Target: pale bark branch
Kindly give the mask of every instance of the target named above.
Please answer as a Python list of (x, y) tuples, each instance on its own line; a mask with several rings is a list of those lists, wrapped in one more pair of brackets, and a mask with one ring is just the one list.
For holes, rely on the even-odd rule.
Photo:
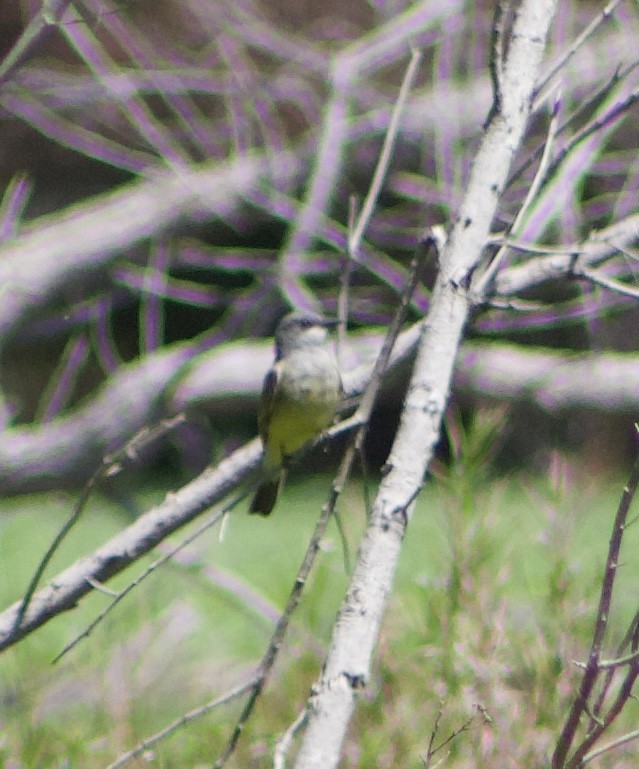
[(517, 13), (501, 82), (501, 96), (478, 153), (465, 196), (447, 248), (441, 258), (441, 267), (428, 314), (422, 329), (415, 364), (398, 431), (359, 552), (355, 572), (337, 620), (320, 680), (316, 683), (309, 707), (309, 715), (295, 769), (329, 769), (339, 763), (343, 740), (354, 709), (357, 693), (368, 681), (371, 660), (408, 520), (440, 433), (441, 418), (449, 395), (455, 359), (471, 307), (467, 288), (471, 271), (478, 265), (515, 152), (522, 141), (534, 87), (555, 5), (551, 0), (524, 0)]
[(37, 48), (43, 43), (44, 39), (54, 28), (56, 21), (61, 18), (71, 0), (49, 0), (44, 2), (42, 8), (32, 19), (0, 64), (0, 87), (6, 84), (19, 67), (23, 65)]
[(586, 241), (574, 245), (574, 251), (567, 249), (565, 253), (554, 253), (547, 256), (529, 260), (523, 263), (504, 270), (497, 275), (495, 281), (495, 292), (497, 296), (506, 297), (514, 296), (549, 282), (567, 277), (573, 274), (573, 266), (595, 266), (617, 255), (621, 249), (639, 240), (639, 213), (635, 213), (603, 229), (594, 231)]
[(227, 216), (262, 180), (279, 181), (293, 177), (301, 162), (290, 154), (283, 153), (278, 156), (244, 156), (222, 164), (204, 164), (178, 172), (159, 172), (91, 200), (70, 206), (61, 213), (41, 218), (24, 227), (16, 238), (0, 246), (0, 342), (4, 341), (24, 319), (53, 300), (60, 290), (80, 275), (103, 270), (119, 257), (123, 250), (148, 237), (159, 234), (187, 217)]
[(553, 350), (545, 348), (523, 348), (507, 343), (493, 344), (465, 344), (461, 351), (455, 376), (455, 388), (474, 396), (504, 401), (527, 401), (550, 413), (559, 413), (562, 409), (584, 408), (610, 412), (636, 411), (639, 407), (639, 355), (613, 352), (581, 352)]
[(92, 398), (70, 413), (59, 416), (43, 424), (18, 425), (6, 428), (0, 435), (0, 487), (4, 495), (29, 490), (58, 488), (70, 485), (89, 477), (101, 463), (104, 455), (119, 448), (144, 426), (149, 425), (170, 414), (163, 399), (168, 385), (189, 358), (189, 345), (178, 345), (147, 356), (141, 361), (121, 368)]
[[(42, 424), (10, 426), (0, 433), (0, 487), (2, 495), (76, 485), (93, 473), (106, 453), (118, 449), (143, 427), (180, 412), (202, 412), (212, 417), (238, 415), (256, 409), (264, 373), (272, 357), (270, 341), (224, 344), (196, 356), (197, 340), (163, 349), (117, 371), (90, 400), (74, 410)], [(639, 409), (639, 357), (636, 353), (582, 352), (524, 347), (501, 342), (466, 342), (460, 350), (454, 382), (456, 391), (476, 397), (506, 401), (526, 400), (553, 414), (567, 408), (594, 408), (613, 413)], [(350, 399), (364, 391), (383, 338), (381, 333), (370, 332), (349, 336), (344, 349), (345, 389)], [(389, 366), (390, 379), (383, 398), (398, 398), (395, 374), (406, 369), (414, 357), (419, 334), (417, 323), (399, 335)]]
[(93, 553), (77, 561), (52, 579), (48, 585), (33, 595), (26, 613), (18, 625), (22, 601), (17, 602), (0, 614), (0, 650), (10, 646), (60, 613), (74, 608), (80, 599), (93, 590), (96, 583), (103, 583), (151, 550), (169, 535), (191, 521), (198, 515), (221, 500), (240, 485), (258, 466), (261, 456), (261, 443), (256, 439), (224, 460), (215, 468), (211, 468), (177, 491), (168, 493), (164, 501), (140, 517), (130, 526), (115, 536)]

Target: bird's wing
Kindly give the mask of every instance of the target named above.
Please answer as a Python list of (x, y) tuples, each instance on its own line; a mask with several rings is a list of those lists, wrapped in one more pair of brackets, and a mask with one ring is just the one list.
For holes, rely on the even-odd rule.
[(278, 374), (276, 365), (268, 371), (265, 377), (262, 390), (258, 418), (258, 427), (264, 445), (266, 446), (268, 441), (268, 429), (272, 414), (274, 397), (278, 378)]

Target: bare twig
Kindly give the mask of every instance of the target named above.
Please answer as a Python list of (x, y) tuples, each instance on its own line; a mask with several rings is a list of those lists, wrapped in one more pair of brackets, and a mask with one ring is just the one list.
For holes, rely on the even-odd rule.
[[(599, 665), (600, 670), (614, 669), (627, 666), (628, 665), (636, 663), (639, 659), (639, 652), (633, 652), (633, 653), (620, 657), (608, 660), (600, 660)], [(585, 668), (586, 666), (582, 664), (581, 666)]]
[(634, 90), (621, 101), (612, 105), (609, 109), (599, 116), (593, 119), (579, 130), (570, 140), (564, 148), (558, 154), (553, 163), (549, 165), (546, 177), (549, 178), (553, 176), (564, 161), (576, 147), (588, 138), (599, 131), (609, 126), (624, 115), (639, 99), (639, 88)]
[[(346, 370), (345, 361), (345, 348), (347, 324), (349, 312), (348, 306), (350, 282), (351, 276), (354, 266), (352, 255), (346, 250), (341, 256), (342, 269), (340, 276), (340, 282), (337, 311), (338, 320), (337, 353), (339, 366), (341, 371)], [(355, 195), (349, 196), (348, 227), (349, 238), (354, 229), (357, 217), (357, 213), (358, 201)]]
[(180, 414), (171, 419), (164, 420), (153, 428), (145, 428), (137, 434), (119, 451), (104, 457), (103, 462), (86, 484), (70, 516), (61, 528), (42, 558), (29, 584), (16, 616), (15, 623), (11, 633), (17, 634), (32, 598), (43, 574), (51, 559), (73, 527), (77, 523), (90, 496), (101, 480), (116, 473), (121, 469), (123, 462), (136, 459), (139, 451), (184, 422), (184, 415)]
[[(616, 659), (614, 660), (600, 662), (600, 668), (606, 671), (606, 675), (602, 686), (593, 708), (595, 714), (600, 714), (608, 697), (608, 693), (614, 679), (616, 670), (620, 667), (626, 665), (626, 659), (628, 664), (637, 664), (639, 661), (636, 650), (636, 637), (639, 630), (639, 611), (637, 611), (634, 616), (623, 639), (616, 649)], [(621, 657), (625, 649), (631, 648), (633, 653), (625, 657)], [(626, 529), (631, 525), (631, 521), (626, 524)], [(594, 718), (595, 722), (601, 719)]]
[[(170, 560), (182, 550), (223, 519), (225, 515), (239, 503), (247, 494), (243, 493), (225, 505), (208, 518), (190, 534), (152, 563), (137, 577), (129, 582), (127, 586), (117, 593), (110, 591), (112, 598), (111, 602), (94, 618), (90, 624), (62, 649), (52, 662), (56, 663), (92, 632), (115, 607), (134, 589), (140, 585), (145, 579)], [(89, 583), (97, 590), (96, 584), (93, 580)], [(102, 586), (100, 591), (104, 592)]]
[(436, 716), (434, 724), (430, 734), (426, 757), (422, 759), (424, 765), (424, 769), (431, 769), (431, 759), (434, 753), (434, 742), (439, 730), (441, 719), (443, 715), (443, 706), (440, 706)]
[(424, 763), (425, 769), (430, 769), (432, 757), (456, 740), (462, 734), (472, 729), (477, 717), (478, 712), (482, 717), (482, 724), (492, 723), (492, 719), (482, 705), (476, 703), (475, 708), (477, 712), (465, 721), (462, 725), (455, 729), (438, 745), (434, 747), (434, 740), (438, 730), (440, 718), (442, 714), (440, 710), (430, 738), (428, 750)]
[(145, 739), (134, 748), (122, 754), (105, 769), (117, 769), (142, 754), (147, 750), (179, 729), (200, 718), (215, 709), (244, 695), (255, 683), (255, 677), (217, 698), (182, 715), (172, 723), (155, 734)]
[[(571, 126), (576, 125), (583, 118), (587, 119), (593, 112), (637, 66), (637, 61), (622, 70), (616, 70), (606, 83), (597, 88), (589, 98), (581, 101), (577, 107), (556, 130), (557, 136), (563, 136)], [(543, 153), (546, 142), (545, 141), (537, 146), (509, 177), (506, 187), (510, 188)]]
[(0, 65), (0, 87), (10, 79), (15, 72), (29, 57), (44, 40), (54, 27), (56, 20), (60, 18), (69, 4), (71, 0), (46, 0), (39, 11), (31, 20)]
[(398, 135), (402, 113), (417, 74), (422, 56), (420, 51), (414, 48), (411, 51), (411, 57), (402, 82), (398, 96), (395, 102), (389, 124), (369, 189), (358, 216), (353, 230), (349, 231), (348, 246), (349, 255), (356, 262), (359, 258), (359, 251), (362, 239), (371, 219), (384, 183), (393, 154)]
[[(232, 754), (260, 695), (275, 661), (280, 647), (287, 631), (290, 620), (300, 601), (302, 592), (314, 563), (321, 539), (334, 512), (336, 503), (349, 475), (356, 452), (363, 442), (365, 433), (384, 372), (419, 277), (419, 267), (422, 248), (420, 248), (413, 261), (410, 279), (387, 334), (359, 408), (351, 420), (359, 428), (345, 453), (328, 500), (318, 520), (286, 605), (273, 634), (258, 670), (258, 676), (232, 733), (224, 749), (214, 765), (214, 769), (221, 769)], [(428, 242), (426, 249), (431, 246)]]
[(491, 239), (491, 242), (505, 246), (511, 249), (525, 253), (539, 255), (556, 255), (579, 254), (581, 246), (577, 244), (570, 244), (551, 246), (537, 244), (523, 241), (507, 236), (499, 236)]
[(558, 128), (558, 121), (561, 102), (561, 95), (558, 91), (554, 102), (543, 151), (540, 162), (532, 182), (520, 207), (509, 231), (509, 237), (516, 236), (525, 217), (532, 203), (536, 197), (546, 175)]
[(605, 228), (591, 233), (589, 237), (573, 250), (555, 254), (551, 253), (547, 256), (510, 267), (501, 271), (495, 278), (495, 293), (501, 297), (515, 295), (523, 291), (529, 290), (541, 284), (570, 274), (575, 265), (576, 255), (578, 255), (580, 266), (591, 266), (599, 264), (617, 254), (621, 245), (635, 242), (639, 234), (639, 213), (635, 212)]
[(638, 289), (606, 276), (599, 271), (579, 267), (577, 262), (573, 270), (574, 276), (584, 278), (594, 284), (602, 287), (619, 294), (635, 298), (639, 298), (639, 289)]
[(285, 732), (277, 741), (274, 752), (273, 763), (274, 769), (285, 769), (286, 765), (286, 757), (291, 748), (294, 739), (296, 735), (305, 723), (307, 716), (307, 710), (305, 708), (300, 711), (297, 718), (293, 721)]
[(536, 86), (535, 93), (535, 100), (533, 104), (533, 111), (537, 110), (545, 97), (540, 95), (542, 91), (548, 84), (575, 54), (596, 31), (601, 26), (612, 18), (614, 11), (622, 0), (611, 0), (574, 41), (558, 60), (539, 81)]
[[(589, 701), (600, 673), (599, 663), (608, 622), (613, 590), (616, 577), (621, 545), (629, 510), (639, 485), (639, 456), (638, 456), (622, 495), (615, 519), (608, 552), (590, 653), (578, 692), (574, 700), (559, 738), (552, 759), (552, 769), (563, 769), (568, 766), (579, 766), (573, 762), (578, 753), (582, 759), (591, 741), (593, 732), (576, 751), (572, 759), (566, 760), (575, 738), (580, 721)], [(613, 705), (604, 725), (597, 725), (596, 730), (597, 737), (610, 723), (608, 719), (615, 709)], [(633, 683), (638, 672), (634, 670)]]
[(639, 665), (633, 663), (627, 672), (614, 700), (602, 718), (595, 718), (591, 720), (590, 727), (586, 736), (565, 765), (566, 769), (582, 769), (584, 757), (614, 722), (625, 706), (633, 697), (633, 688), (639, 675)]
[(588, 763), (604, 754), (620, 747), (639, 738), (639, 730), (634, 730), (608, 743), (597, 748), (583, 756), (581, 760), (581, 766), (584, 766)]
[[(557, 128), (560, 101), (558, 96), (554, 104), (552, 116), (549, 125), (541, 159), (533, 180), (512, 224), (508, 230), (507, 239), (516, 238), (519, 229), (528, 211), (538, 192), (546, 173), (549, 163)], [(508, 251), (508, 247), (505, 243), (499, 249), (484, 272), (478, 275), (476, 283), (473, 287), (472, 292), (476, 297), (476, 301), (482, 301), (493, 281)]]
[(27, 204), (32, 190), (32, 185), (27, 175), (23, 173), (18, 173), (12, 177), (4, 191), (2, 197), (0, 204), (0, 241), (8, 240), (11, 237), (15, 237), (18, 231), (22, 215)]

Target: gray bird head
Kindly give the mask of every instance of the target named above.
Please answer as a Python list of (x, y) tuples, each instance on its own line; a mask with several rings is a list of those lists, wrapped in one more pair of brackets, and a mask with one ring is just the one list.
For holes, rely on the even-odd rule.
[(276, 356), (278, 360), (295, 350), (317, 346), (323, 346), (326, 341), (329, 327), (335, 326), (338, 321), (326, 319), (314, 313), (307, 313), (293, 312), (283, 317), (280, 321), (275, 332)]

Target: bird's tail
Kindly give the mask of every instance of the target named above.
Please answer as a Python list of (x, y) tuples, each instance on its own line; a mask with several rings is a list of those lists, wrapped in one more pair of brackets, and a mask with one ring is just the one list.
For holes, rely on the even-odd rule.
[(286, 473), (283, 468), (277, 476), (268, 480), (262, 482), (258, 487), (254, 495), (249, 508), (249, 513), (267, 516), (272, 512), (278, 497), (284, 485)]

